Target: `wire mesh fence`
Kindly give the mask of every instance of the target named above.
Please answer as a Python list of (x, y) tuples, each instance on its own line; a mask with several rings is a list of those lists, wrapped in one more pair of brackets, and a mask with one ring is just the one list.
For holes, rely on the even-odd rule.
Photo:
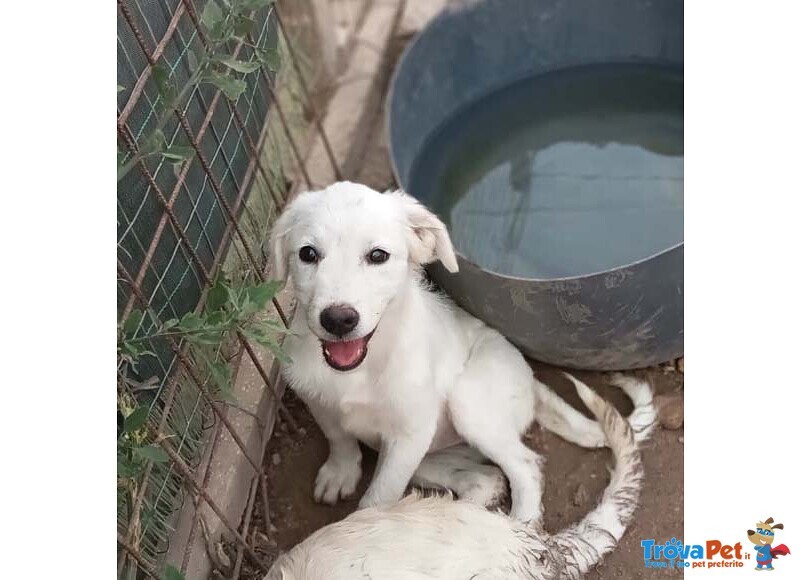
[[(210, 508), (238, 547), (229, 577), (237, 579), (244, 557), (266, 571), (266, 563), (247, 540), (255, 493), (267, 494), (262, 460), (272, 424), (260, 424), (260, 455), (247, 446), (229, 418), (229, 410), (237, 405), (234, 397), (221, 396), (220, 376), (229, 380), (245, 356), (256, 367), (277, 417), (281, 405), (275, 370), (259, 357), (259, 338), (237, 326), (209, 341), (191, 340), (168, 329), (183, 328), (218, 301), (222, 279), (229, 306), (255, 316), (252, 305), (267, 296), (277, 324), (286, 324), (286, 308), (273, 294), (258, 294), (269, 274), (265, 246), (269, 225), (299, 179), (303, 188), (312, 186), (302, 155), (312, 137), (326, 142), (315, 101), (308, 92), (314, 72), (309, 43), (293, 41), (292, 23), (287, 24), (283, 7), (270, 0), (118, 0), (118, 154), (120, 171), (117, 196), (118, 266), (118, 321), (132, 353), (124, 350), (118, 359), (118, 578), (162, 577), (178, 511), (187, 500)], [(206, 489), (219, 434), (226, 433), (238, 444), (253, 474), (246, 513), (233, 522)], [(184, 555), (173, 572), (184, 574), (196, 534), (204, 532), (199, 510), (195, 511)], [(250, 284), (251, 294), (229, 290)], [(217, 304), (218, 319), (224, 318), (226, 306)], [(282, 419), (291, 424), (291, 416), (283, 409)], [(339, 170), (327, 146), (335, 174)], [(297, 5), (286, 12), (298, 13)]]

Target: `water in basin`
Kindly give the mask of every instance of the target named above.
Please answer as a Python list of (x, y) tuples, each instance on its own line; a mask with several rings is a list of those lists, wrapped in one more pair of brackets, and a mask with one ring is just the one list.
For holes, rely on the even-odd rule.
[(572, 277), (605, 271), (643, 259), (683, 242), (683, 70), (665, 66), (621, 64), (584, 67), (527, 79), (491, 94), (453, 116), (430, 137), (411, 170), (410, 192), (434, 209), (448, 224), (457, 251), (487, 270), (510, 276), (541, 279)]

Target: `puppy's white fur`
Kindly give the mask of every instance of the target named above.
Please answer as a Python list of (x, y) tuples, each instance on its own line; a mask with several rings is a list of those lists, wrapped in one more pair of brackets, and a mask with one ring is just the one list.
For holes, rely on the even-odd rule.
[[(417, 579), (542, 580), (581, 577), (604, 555), (613, 549), (628, 525), (637, 504), (642, 478), (641, 462), (632, 431), (619, 414), (583, 384), (573, 379), (581, 397), (601, 421), (616, 460), (616, 465), (600, 504), (580, 522), (553, 536), (547, 535), (538, 524), (523, 523), (463, 501), (455, 502), (443, 497), (421, 499), (413, 495), (392, 506), (362, 510), (341, 521), (321, 529), (276, 561), (265, 580), (347, 580), (357, 578), (372, 578), (386, 580), (413, 580)], [(623, 386), (639, 406), (651, 406), (651, 393), (647, 384), (623, 378)], [(643, 427), (640, 438), (646, 437), (653, 423)]]
[[(423, 285), (420, 266), (439, 259), (449, 271), (457, 271), (457, 260), (444, 223), (422, 205), (402, 192), (379, 193), (363, 185), (341, 182), (321, 191), (302, 193), (287, 208), (274, 227), (271, 245), (273, 267), (278, 278), (290, 275), (299, 306), (284, 346), (292, 361), (284, 369), (291, 386), (306, 403), (329, 441), (331, 453), (316, 477), (315, 498), (328, 504), (353, 493), (361, 476), (359, 440), (380, 451), (378, 465), (370, 486), (359, 502), (361, 508), (397, 502), (413, 477), (422, 485), (449, 488), (479, 503), (491, 501), (500, 473), (475, 470), (481, 458), (468, 458), (448, 448), (464, 442), (501, 468), (511, 484), (512, 515), (523, 522), (540, 518), (542, 489), (538, 455), (520, 440), (534, 419), (568, 440), (590, 447), (605, 445), (605, 437), (599, 426), (564, 403), (537, 380), (519, 351), (497, 332)], [(358, 339), (374, 331), (365, 360), (355, 369), (344, 373), (331, 368), (323, 357), (321, 342), (338, 339), (323, 328), (319, 316), (326, 307), (346, 304), (361, 315), (358, 324), (344, 339)], [(305, 263), (297, 257), (302, 246), (313, 246), (321, 258), (315, 263)], [(372, 264), (366, 257), (376, 248), (391, 255), (386, 263)], [(471, 474), (471, 481), (453, 477), (453, 473)], [(462, 468), (452, 469), (461, 460)]]

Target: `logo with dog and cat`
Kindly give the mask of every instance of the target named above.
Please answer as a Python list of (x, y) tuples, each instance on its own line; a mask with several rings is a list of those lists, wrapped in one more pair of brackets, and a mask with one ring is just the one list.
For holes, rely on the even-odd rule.
[(686, 544), (674, 537), (662, 544), (657, 543), (654, 539), (641, 540), (644, 563), (646, 568), (743, 568), (748, 564), (756, 563), (755, 569), (759, 571), (774, 571), (773, 561), (782, 556), (790, 555), (790, 549), (784, 544), (774, 545), (775, 537), (775, 530), (783, 530), (783, 523), (774, 523), (774, 518), (770, 517), (765, 520), (757, 522), (755, 530), (747, 529), (747, 539), (753, 546), (753, 551), (744, 547), (741, 542), (727, 543), (717, 539), (707, 540), (701, 544)]

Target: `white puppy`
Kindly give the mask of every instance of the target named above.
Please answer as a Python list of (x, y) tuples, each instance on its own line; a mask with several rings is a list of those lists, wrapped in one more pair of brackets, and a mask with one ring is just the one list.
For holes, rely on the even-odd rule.
[[(275, 562), (264, 580), (348, 580), (356, 578), (371, 578), (385, 580), (466, 580), (531, 580), (578, 579), (615, 547), (631, 519), (637, 503), (643, 474), (633, 432), (616, 411), (581, 383), (573, 379), (581, 397), (601, 421), (616, 460), (616, 465), (600, 504), (580, 522), (552, 536), (535, 523), (522, 523), (463, 501), (454, 502), (442, 497), (420, 499), (413, 495), (391, 506), (358, 511), (344, 520), (322, 528)], [(654, 420), (648, 384), (623, 378), (620, 384), (640, 404), (650, 409), (650, 420)], [(639, 439), (649, 434), (652, 424), (643, 429)]]
[(380, 451), (376, 472), (359, 505), (364, 508), (398, 501), (411, 481), (421, 486), (449, 488), (461, 497), (483, 505), (494, 501), (506, 485), (497, 468), (481, 464), (486, 458), (501, 468), (511, 484), (512, 515), (523, 522), (540, 518), (542, 492), (539, 456), (522, 442), (521, 437), (534, 420), (568, 440), (587, 447), (605, 446), (605, 437), (598, 424), (577, 412), (537, 381), (522, 355), (499, 333), (427, 288), (420, 273), (423, 265), (439, 259), (448, 270), (455, 273), (459, 266), (445, 225), (412, 197), (400, 192), (379, 193), (364, 186), (343, 181), (320, 191), (299, 194), (276, 222), (270, 244), (275, 277), (291, 277), (299, 306), (284, 347), (292, 361), (283, 369), (290, 384), (307, 405), (330, 443), (329, 457), (317, 474), (314, 497), (329, 504), (353, 493), (361, 476), (359, 440)]

